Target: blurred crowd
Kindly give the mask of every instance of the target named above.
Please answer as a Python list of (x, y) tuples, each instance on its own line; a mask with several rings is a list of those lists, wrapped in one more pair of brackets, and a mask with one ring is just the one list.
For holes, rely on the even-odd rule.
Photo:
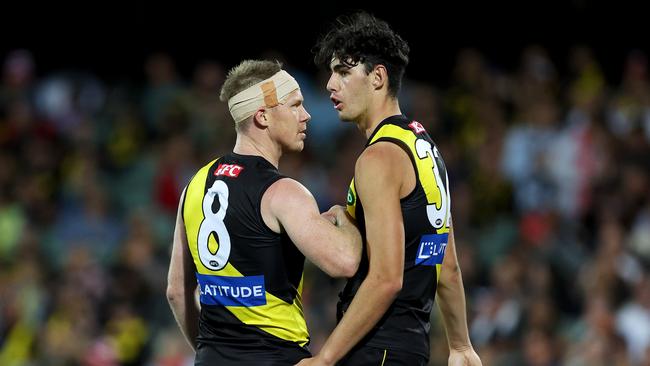
[[(633, 50), (609, 81), (590, 48), (576, 45), (562, 60), (553, 60), (542, 46), (529, 46), (523, 50), (516, 69), (495, 64), (474, 48), (460, 51), (446, 86), (436, 86), (406, 77), (400, 97), (402, 111), (425, 126), (443, 154), (450, 177), (453, 222), (467, 297), (470, 335), (485, 365), (650, 365), (650, 81), (647, 55)], [(170, 54), (154, 53), (143, 62), (144, 82), (102, 80), (101, 76), (73, 69), (39, 74), (39, 61), (27, 50), (14, 50), (1, 61), (0, 116), (0, 365), (130, 365), (179, 366), (192, 364), (191, 352), (174, 322), (164, 294), (174, 221), (180, 192), (197, 169), (232, 148), (236, 134), (226, 105), (217, 99), (228, 66), (212, 59), (197, 64), (191, 75), (181, 75)], [(324, 88), (328, 74), (312, 75), (284, 64), (300, 83), (311, 118), (305, 152), (284, 156), (279, 169), (310, 188), (322, 210), (343, 203), (356, 158), (366, 141), (352, 126), (340, 123)], [(333, 327), (336, 299), (343, 282), (329, 278), (308, 262), (305, 275), (304, 304), (314, 352), (318, 350)], [(447, 344), (437, 309), (433, 314), (431, 365), (446, 365)]]

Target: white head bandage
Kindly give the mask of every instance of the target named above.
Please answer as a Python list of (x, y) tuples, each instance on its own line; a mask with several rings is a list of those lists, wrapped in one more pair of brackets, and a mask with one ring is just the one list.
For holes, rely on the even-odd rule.
[(294, 78), (283, 69), (270, 78), (260, 82), (240, 92), (228, 100), (228, 106), (231, 114), (235, 122), (238, 123), (252, 116), (260, 107), (264, 106), (270, 108), (278, 105), (291, 93), (300, 87)]

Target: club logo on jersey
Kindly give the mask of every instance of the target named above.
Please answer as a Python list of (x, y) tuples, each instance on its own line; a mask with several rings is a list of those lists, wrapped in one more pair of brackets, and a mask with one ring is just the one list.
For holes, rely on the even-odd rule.
[(420, 134), (421, 133), (426, 132), (426, 131), (422, 124), (416, 121), (414, 121), (408, 125), (416, 134)]
[(448, 236), (448, 232), (443, 234), (422, 235), (415, 262), (416, 265), (422, 264), (423, 265), (434, 266), (438, 264), (442, 264), (447, 246)]
[(242, 166), (233, 164), (219, 164), (217, 168), (214, 173), (215, 176), (224, 176), (233, 178), (237, 178), (238, 176), (244, 168)]
[(267, 303), (265, 293), (265, 282), (264, 275), (239, 277), (234, 277), (207, 275), (196, 273), (200, 292), (200, 302), (207, 305), (237, 306), (250, 307), (265, 305)]
[(347, 195), (347, 205), (349, 206), (353, 206), (355, 203), (355, 195), (351, 187), (350, 186)]

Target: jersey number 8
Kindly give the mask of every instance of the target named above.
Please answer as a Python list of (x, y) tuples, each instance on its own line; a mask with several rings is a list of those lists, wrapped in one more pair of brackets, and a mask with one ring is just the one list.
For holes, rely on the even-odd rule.
[[(229, 190), (227, 184), (220, 180), (216, 180), (203, 198), (203, 209), (204, 219), (200, 225), (198, 239), (198, 251), (200, 260), (203, 265), (210, 270), (217, 271), (223, 269), (227, 264), (230, 254), (231, 248), (230, 237), (223, 220), (224, 220), (228, 206)], [(213, 233), (216, 233), (218, 238), (218, 248), (215, 254), (212, 253), (209, 247), (209, 240)], [(218, 197), (220, 206), (218, 211), (214, 213), (211, 206)]]

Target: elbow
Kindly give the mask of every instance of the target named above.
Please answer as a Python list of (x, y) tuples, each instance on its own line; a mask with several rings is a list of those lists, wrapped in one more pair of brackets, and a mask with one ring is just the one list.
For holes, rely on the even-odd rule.
[(329, 276), (335, 278), (349, 278), (354, 276), (357, 271), (360, 261), (360, 256), (348, 255), (342, 252), (338, 255), (332, 256), (322, 261), (319, 267), (323, 271)]
[(182, 293), (181, 292), (177, 287), (172, 285), (168, 285), (166, 292), (167, 301), (171, 304), (174, 304), (179, 302), (182, 297)]
[(400, 292), (402, 288), (403, 282), (401, 277), (385, 281), (384, 284), (383, 289), (386, 295), (386, 296), (393, 297), (397, 297), (397, 296)]
[(381, 293), (383, 297), (393, 299), (398, 296), (402, 288), (403, 282), (403, 277), (396, 275), (391, 277), (387, 276), (376, 277), (375, 281), (371, 285), (377, 292)]
[(453, 284), (462, 282), (462, 275), (460, 267), (458, 264), (450, 265), (451, 266), (444, 267), (440, 273), (439, 287), (445, 287)]
[(356, 273), (358, 269), (361, 259), (361, 248), (355, 248), (358, 250), (355, 250), (342, 256), (338, 259), (337, 264), (340, 268), (340, 277), (348, 278), (353, 277)]
[(353, 276), (355, 272), (351, 268), (344, 265), (340, 263), (333, 263), (327, 268), (322, 268), (330, 277), (335, 278), (349, 278)]
[(341, 277), (344, 277), (349, 278), (354, 276), (358, 269), (359, 263), (360, 262), (358, 258), (351, 257), (347, 257), (343, 259), (340, 262)]
[(349, 267), (342, 267), (339, 271), (338, 276), (334, 276), (337, 277), (345, 278), (349, 278), (353, 277), (356, 272), (356, 269), (357, 268), (348, 266)]
[(332, 277), (339, 278), (349, 278), (353, 276), (357, 271), (359, 264), (359, 259), (349, 256), (344, 257), (338, 258), (335, 262), (331, 264), (331, 268), (328, 274)]

